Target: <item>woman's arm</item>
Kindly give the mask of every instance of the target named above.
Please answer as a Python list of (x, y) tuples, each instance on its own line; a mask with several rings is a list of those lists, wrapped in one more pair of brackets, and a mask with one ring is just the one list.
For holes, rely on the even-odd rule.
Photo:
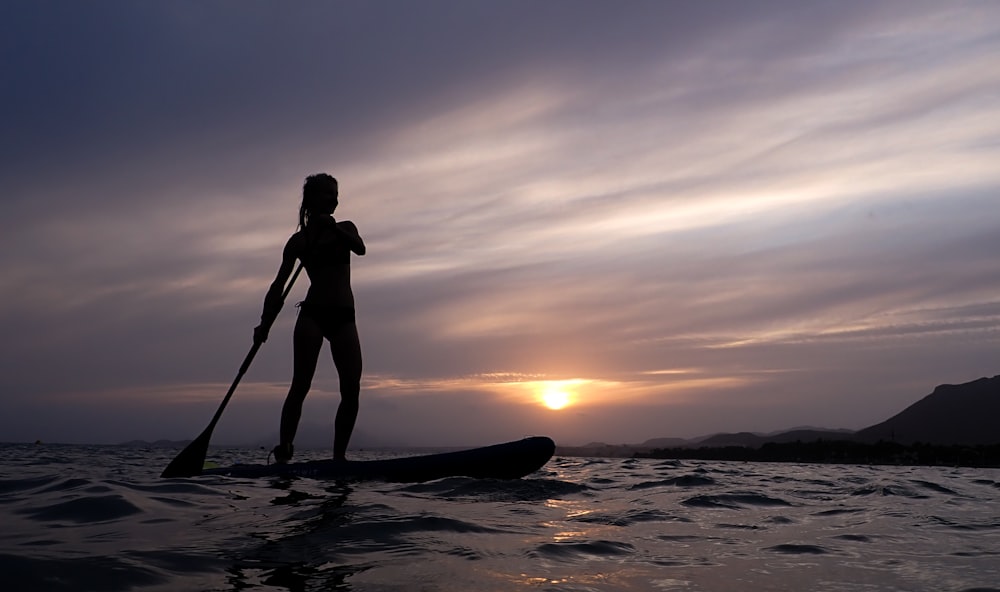
[(266, 340), (271, 326), (275, 320), (283, 305), (283, 293), (285, 285), (294, 268), (297, 251), (294, 244), (295, 235), (286, 244), (283, 250), (282, 260), (275, 278), (265, 295), (260, 325), (254, 329), (254, 341), (262, 343)]
[(360, 256), (365, 255), (366, 251), (365, 245), (358, 232), (356, 225), (352, 221), (335, 222), (334, 227), (339, 237), (346, 241), (350, 250)]

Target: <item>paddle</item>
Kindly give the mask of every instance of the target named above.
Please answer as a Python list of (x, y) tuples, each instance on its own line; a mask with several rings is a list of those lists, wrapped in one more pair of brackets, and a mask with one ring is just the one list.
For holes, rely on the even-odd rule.
[[(213, 418), (205, 430), (185, 447), (171, 462), (161, 474), (161, 478), (186, 477), (199, 475), (203, 467), (212, 433), (224, 410), (241, 379), (248, 369), (261, 344), (255, 342), (245, 358), (233, 382)], [(282, 305), (303, 267), (300, 263), (284, 289), (281, 300)]]

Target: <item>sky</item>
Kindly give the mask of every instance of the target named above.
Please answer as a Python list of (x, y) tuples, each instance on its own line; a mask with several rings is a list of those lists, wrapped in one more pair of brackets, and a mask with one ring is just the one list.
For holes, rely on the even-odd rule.
[[(699, 436), (726, 431), (770, 432), (800, 426), (858, 429), (883, 421), (942, 385), (1000, 375), (1000, 3), (991, 1), (567, 1), (171, 2), (14, 0), (0, 8), (0, 336), (0, 441), (91, 443), (193, 438), (205, 429), (245, 357), (284, 243), (295, 230), (303, 179), (327, 171), (341, 182), (337, 220), (354, 220), (369, 250), (351, 266), (365, 366), (355, 445), (480, 445), (543, 433), (566, 445)], [(303, 275), (214, 432), (213, 443), (271, 443), (291, 372), (291, 328), (308, 283)], [(303, 415), (303, 440), (328, 438), (339, 394), (333, 363), (324, 353)]]

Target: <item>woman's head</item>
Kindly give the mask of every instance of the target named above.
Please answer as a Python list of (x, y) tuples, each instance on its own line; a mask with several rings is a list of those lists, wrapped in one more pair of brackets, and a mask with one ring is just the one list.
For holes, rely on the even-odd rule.
[(309, 218), (332, 214), (338, 205), (338, 184), (336, 179), (325, 172), (307, 177), (304, 184), (302, 201), (299, 212), (299, 227), (307, 226)]

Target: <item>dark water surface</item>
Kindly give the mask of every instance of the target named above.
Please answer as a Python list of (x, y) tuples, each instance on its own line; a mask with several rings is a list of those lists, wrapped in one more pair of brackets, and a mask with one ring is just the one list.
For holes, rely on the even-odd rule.
[[(540, 472), (518, 482), (452, 478), (421, 484), (343, 483), (298, 479), (245, 480), (220, 477), (162, 480), (157, 476), (177, 451), (118, 447), (0, 445), (0, 591), (21, 591), (228, 590), (481, 591), (767, 591), (1000, 591), (1000, 470), (774, 464), (614, 459), (556, 458)], [(215, 450), (210, 454), (223, 462), (264, 460), (258, 450)], [(304, 459), (329, 455), (319, 451), (302, 455)]]

